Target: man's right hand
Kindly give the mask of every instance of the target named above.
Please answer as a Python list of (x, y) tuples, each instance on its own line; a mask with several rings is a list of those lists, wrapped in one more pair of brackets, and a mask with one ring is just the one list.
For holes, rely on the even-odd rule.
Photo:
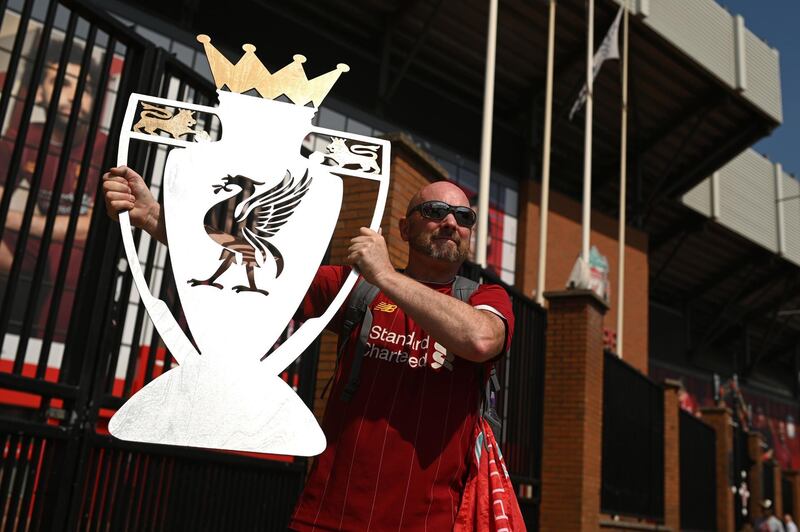
[(125, 165), (111, 169), (103, 175), (103, 185), (104, 197), (107, 213), (112, 219), (117, 220), (121, 212), (129, 212), (131, 224), (135, 227), (143, 229), (162, 242), (165, 242), (166, 238), (160, 204), (156, 200), (142, 177), (136, 172)]

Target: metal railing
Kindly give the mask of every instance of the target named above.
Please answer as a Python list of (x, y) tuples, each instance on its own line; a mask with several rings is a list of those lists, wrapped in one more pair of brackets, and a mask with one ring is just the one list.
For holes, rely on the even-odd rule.
[[(0, 261), (0, 443), (4, 444), (0, 460), (0, 530), (173, 530), (194, 522), (201, 528), (235, 522), (239, 528), (284, 530), (305, 475), (305, 461), (191, 449), (128, 444), (109, 437), (106, 428), (108, 418), (131, 394), (175, 364), (151, 326), (133, 288), (121, 248), (118, 227), (107, 219), (98, 190), (102, 170), (114, 165), (119, 128), (129, 93), (138, 92), (208, 105), (216, 101), (214, 86), (116, 21), (78, 0), (27, 0), (20, 9), (0, 8), (5, 40), (0, 38), (1, 59), (7, 57), (0, 99)], [(134, 235), (143, 269), (153, 291), (179, 312), (180, 305), (169, 269), (168, 250), (137, 230)], [(131, 145), (129, 165), (139, 170), (158, 196), (167, 149), (153, 145)], [(283, 376), (309, 404), (312, 399), (316, 354), (311, 348)], [(216, 125), (200, 123), (213, 136)], [(47, 9), (40, 18), (35, 8), (42, 5)]]
[(527, 297), (515, 288), (503, 282), (497, 276), (473, 263), (466, 263), (462, 268), (461, 274), (474, 280), (502, 285), (510, 295), (515, 317), (515, 330), (510, 352), (496, 363), (496, 370), (502, 386), (497, 398), (497, 409), (503, 421), (502, 434), (497, 435), (510, 476), (517, 489), (517, 496), (528, 528), (532, 530), (538, 528), (538, 507), (541, 494), (540, 480), (545, 350), (546, 311), (533, 300)]
[(682, 530), (693, 531), (712, 531), (716, 529), (716, 434), (710, 426), (682, 409), (679, 413), (679, 427), (680, 441), (679, 445), (680, 467), (680, 524)]
[(605, 353), (603, 389), (602, 473), (601, 478), (601, 511), (610, 514), (628, 515), (660, 521), (664, 520), (664, 411), (663, 388), (613, 354)]
[(762, 462), (762, 492), (760, 500), (764, 501), (769, 500), (774, 505), (776, 501), (775, 496), (775, 462), (771, 460)]

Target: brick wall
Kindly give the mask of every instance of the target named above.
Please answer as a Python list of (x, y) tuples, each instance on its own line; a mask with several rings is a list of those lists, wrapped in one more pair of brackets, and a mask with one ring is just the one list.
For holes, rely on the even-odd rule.
[[(626, 267), (623, 353), (626, 361), (644, 373), (648, 374), (648, 285), (649, 277), (647, 247), (647, 234), (628, 226), (626, 234)], [(547, 264), (544, 290), (563, 290), (581, 247), (581, 203), (551, 190), (548, 224)], [(538, 183), (527, 181), (522, 183), (517, 242), (516, 285), (525, 294), (534, 297), (537, 282), (540, 210), (540, 187)], [(605, 318), (605, 327), (616, 331), (618, 240), (618, 221), (593, 210), (590, 240), (609, 261), (611, 288), (610, 308)]]
[(549, 311), (545, 371), (541, 485), (540, 530), (597, 530), (599, 521), (601, 476), (602, 404), (604, 359), (602, 349), (602, 325), (606, 306), (591, 292), (574, 290), (569, 292), (548, 293)]

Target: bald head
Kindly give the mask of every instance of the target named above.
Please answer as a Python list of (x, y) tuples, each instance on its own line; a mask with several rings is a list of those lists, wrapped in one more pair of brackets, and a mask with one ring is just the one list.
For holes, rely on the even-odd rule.
[(471, 224), (459, 225), (455, 217), (455, 211), (443, 217), (427, 217), (420, 212), (418, 216), (412, 216), (411, 210), (423, 203), (433, 201), (443, 202), (453, 207), (469, 207), (469, 200), (463, 191), (455, 184), (445, 181), (439, 181), (428, 185), (419, 190), (409, 202), (407, 216), (399, 220), (402, 238), (409, 243), (410, 252), (409, 259), (409, 268), (421, 261), (428, 261), (433, 258), (435, 262), (426, 262), (428, 268), (433, 264), (442, 264), (449, 268), (453, 265), (460, 265), (469, 255)]
[(448, 181), (439, 181), (427, 185), (418, 191), (410, 200), (407, 209), (407, 213), (416, 206), (426, 201), (431, 201), (435, 200), (442, 201), (454, 206), (465, 206), (469, 207), (469, 201), (467, 197), (460, 187)]

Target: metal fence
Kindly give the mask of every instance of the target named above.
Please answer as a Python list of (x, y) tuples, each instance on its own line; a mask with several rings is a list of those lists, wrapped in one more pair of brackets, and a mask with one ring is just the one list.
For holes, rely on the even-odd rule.
[(604, 366), (601, 501), (601, 511), (611, 514), (627, 515), (660, 521), (664, 520), (664, 411), (663, 388), (613, 354), (606, 352)]
[(81, 530), (145, 530), (149, 531), (198, 530), (285, 530), (287, 518), (303, 485), (303, 477), (291, 463), (276, 468), (274, 463), (229, 453), (212, 453), (190, 449), (173, 449), (162, 446), (127, 445), (104, 438), (95, 438), (88, 457), (83, 487), (77, 500), (75, 528)]
[(761, 501), (769, 500), (774, 505), (776, 501), (775, 496), (775, 462), (771, 460), (762, 462), (762, 488)]
[(510, 353), (495, 365), (501, 385), (497, 399), (498, 412), (503, 420), (503, 430), (498, 439), (512, 480), (517, 490), (518, 499), (527, 527), (531, 530), (538, 530), (538, 516), (541, 487), (540, 483), (545, 347), (546, 311), (535, 302), (487, 271), (482, 271), (478, 265), (469, 263), (464, 265), (461, 274), (474, 280), (498, 284), (504, 287), (511, 297), (515, 318), (515, 331)]
[[(0, 342), (0, 442), (4, 446), (0, 458), (0, 530), (161, 530), (238, 528), (283, 530), (305, 477), (305, 461), (191, 449), (133, 445), (111, 439), (106, 430), (108, 418), (129, 396), (175, 364), (150, 325), (132, 284), (121, 249), (118, 227), (107, 219), (98, 193), (101, 170), (114, 165), (119, 124), (131, 91), (211, 105), (216, 97), (213, 86), (116, 21), (78, 1), (19, 0), (0, 3), (0, 170)], [(140, 259), (152, 290), (173, 307), (179, 309), (166, 249), (136, 230)], [(129, 165), (140, 170), (157, 195), (167, 148), (132, 144)], [(283, 375), (309, 404), (312, 399), (316, 355), (312, 348)], [(214, 136), (215, 123), (198, 123)]]
[(680, 519), (681, 529), (687, 531), (716, 531), (716, 433), (710, 426), (682, 409), (679, 414), (679, 427), (680, 441), (679, 445), (680, 467)]

